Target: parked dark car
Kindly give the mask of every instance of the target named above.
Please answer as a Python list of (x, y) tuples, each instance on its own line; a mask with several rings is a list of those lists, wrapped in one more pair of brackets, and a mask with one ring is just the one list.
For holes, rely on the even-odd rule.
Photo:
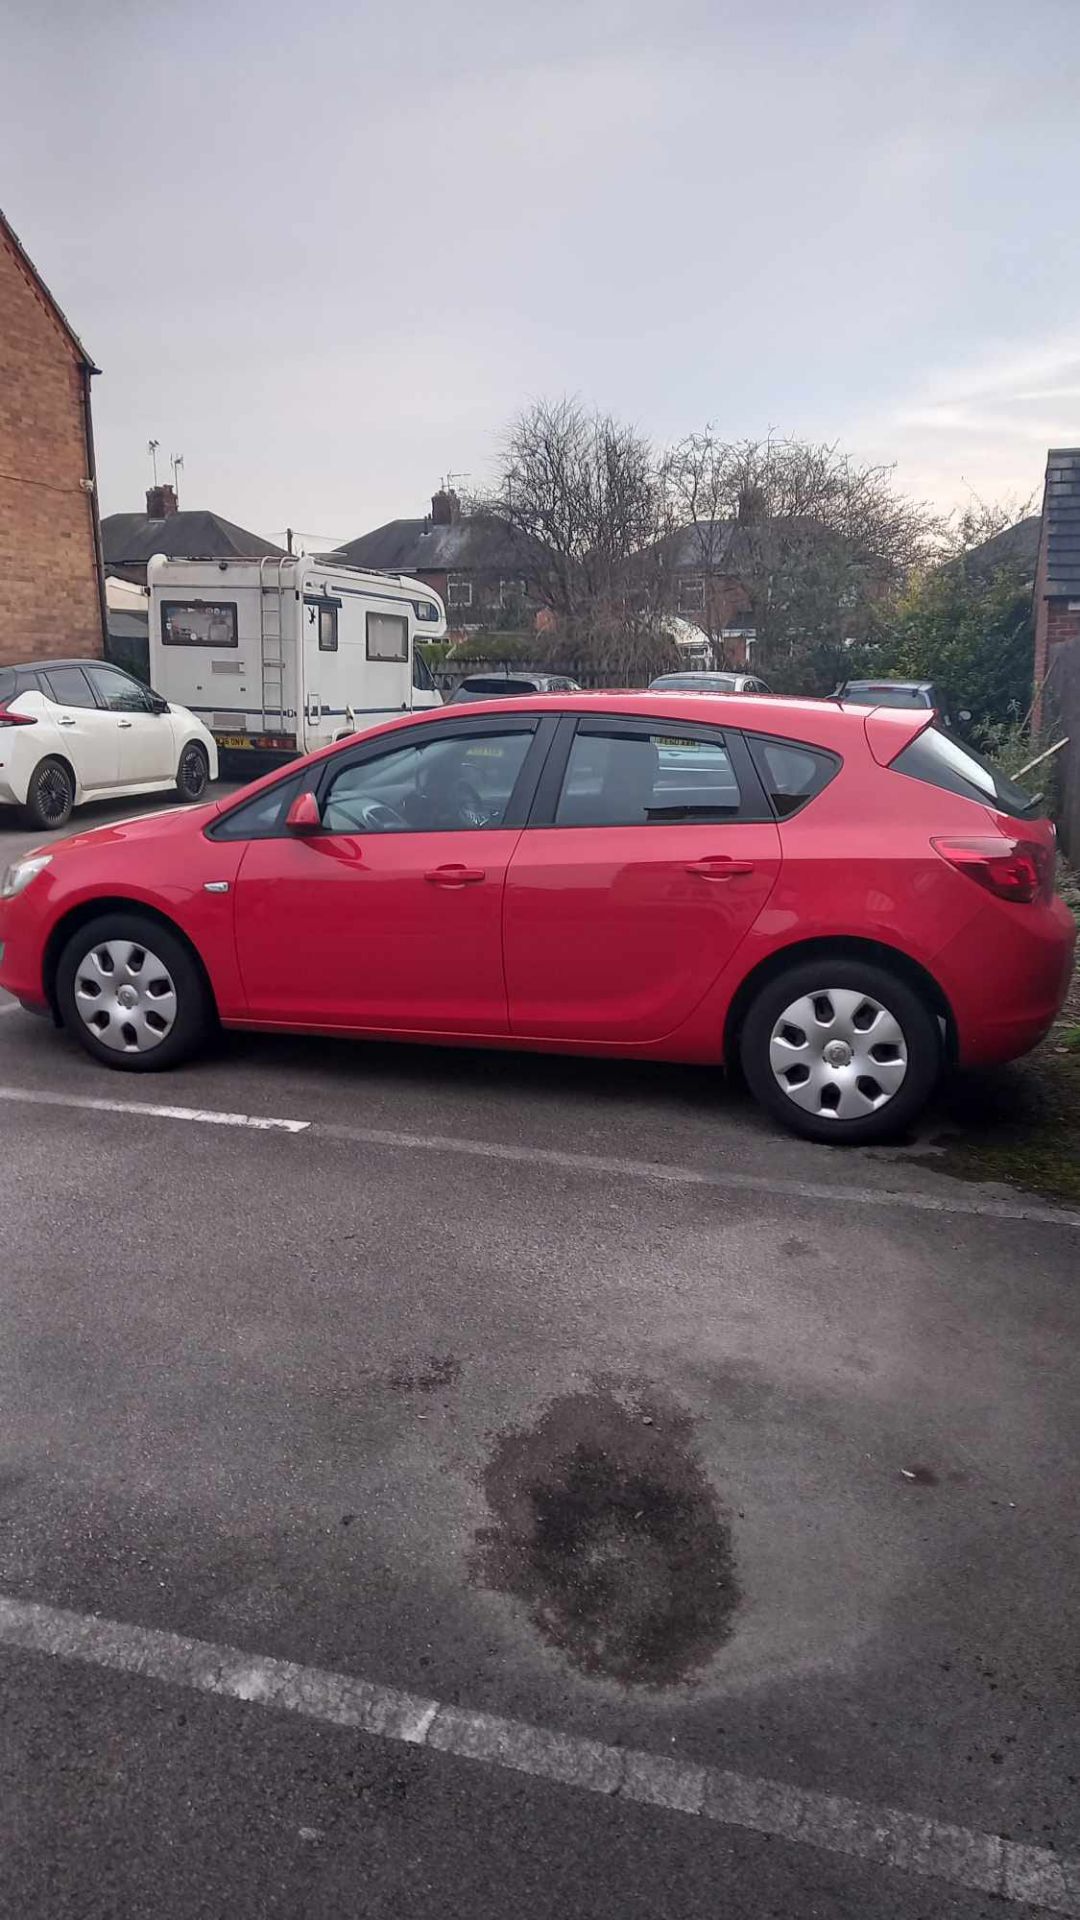
[(932, 708), (938, 711), (945, 725), (951, 728), (970, 722), (971, 714), (965, 709), (954, 711), (946, 691), (940, 685), (928, 681), (883, 679), (852, 679), (841, 683), (831, 697), (848, 703), (873, 707), (914, 708)]
[(501, 673), (482, 673), (470, 675), (463, 679), (445, 704), (452, 704), (514, 696), (520, 697), (538, 694), (580, 692), (580, 685), (569, 677), (530, 672), (507, 672)]

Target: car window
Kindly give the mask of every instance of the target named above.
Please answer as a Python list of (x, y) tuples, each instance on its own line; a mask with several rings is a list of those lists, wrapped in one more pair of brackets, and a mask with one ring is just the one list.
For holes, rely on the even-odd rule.
[(778, 816), (783, 819), (796, 812), (825, 787), (839, 769), (840, 759), (830, 752), (800, 743), (746, 734), (746, 738), (763, 784)]
[(919, 734), (891, 763), (891, 769), (943, 789), (993, 806), (1014, 817), (1034, 817), (1045, 811), (1040, 800), (1033, 797), (991, 763), (966, 745), (932, 725)]
[(345, 765), (332, 779), (322, 801), (322, 822), (329, 831), (378, 833), (447, 831), (500, 826), (534, 735), (531, 727), (507, 731), (434, 738), (415, 744), (401, 745), (375, 757)]
[(275, 837), (285, 831), (285, 816), (303, 782), (303, 775), (297, 774), (282, 781), (235, 809), (207, 831), (213, 839), (242, 840)]
[(85, 669), (86, 674), (99, 697), (112, 712), (152, 712), (152, 704), (148, 692), (127, 675), (114, 668), (90, 663)]
[(879, 685), (868, 684), (861, 686), (857, 685), (845, 696), (856, 704), (905, 709), (926, 707), (930, 702), (926, 689), (891, 685)]
[(696, 673), (692, 674), (673, 674), (659, 677), (650, 683), (650, 691), (681, 691), (707, 693), (730, 693), (736, 690), (736, 676), (732, 674), (719, 674)]
[(484, 699), (507, 695), (531, 695), (537, 692), (536, 680), (519, 677), (499, 676), (472, 676), (460, 682), (455, 699)]
[(605, 734), (591, 729), (577, 732), (572, 745), (555, 818), (558, 826), (656, 825), (691, 820), (718, 820), (737, 816), (741, 802), (740, 788), (721, 733), (712, 738), (684, 738), (666, 731)]
[(79, 667), (54, 667), (41, 677), (54, 702), (64, 707), (95, 708), (96, 703), (88, 681)]

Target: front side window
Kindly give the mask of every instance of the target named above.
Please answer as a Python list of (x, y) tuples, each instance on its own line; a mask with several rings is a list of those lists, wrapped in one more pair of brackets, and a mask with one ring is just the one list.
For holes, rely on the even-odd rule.
[(245, 840), (274, 837), (285, 832), (285, 818), (292, 802), (301, 787), (303, 776), (298, 774), (282, 781), (236, 809), (209, 830), (212, 839)]
[(80, 667), (52, 667), (42, 678), (49, 690), (53, 700), (61, 706), (75, 708), (95, 708), (96, 702), (88, 681)]
[(466, 576), (452, 574), (448, 577), (447, 588), (447, 602), (450, 607), (461, 608), (471, 607), (473, 599), (473, 587), (471, 579)]
[(790, 741), (753, 736), (748, 734), (746, 738), (763, 784), (779, 818), (785, 818), (796, 812), (827, 785), (839, 769), (840, 759), (830, 752)]
[(417, 646), (414, 650), (413, 663), (412, 682), (414, 689), (430, 692), (436, 690), (435, 682), (429, 666), (421, 650)]
[(432, 739), (419, 744), (402, 745), (378, 756), (346, 766), (332, 778), (321, 807), (324, 828), (333, 833), (430, 832), (501, 826), (533, 737), (532, 728), (508, 732)]
[(637, 826), (731, 819), (738, 815), (741, 803), (739, 784), (722, 736), (691, 738), (659, 731), (639, 734), (578, 731), (572, 745), (556, 816), (557, 826)]
[(366, 655), (369, 660), (388, 662), (407, 662), (409, 655), (409, 622), (407, 616), (392, 614), (371, 610), (366, 614)]
[(237, 648), (238, 644), (237, 606), (235, 602), (211, 602), (205, 601), (175, 602), (162, 602), (161, 611), (161, 632), (163, 645), (216, 648), (221, 647)]
[(116, 712), (143, 713), (152, 712), (152, 703), (148, 692), (127, 675), (111, 667), (88, 664), (85, 671), (99, 697), (108, 709)]

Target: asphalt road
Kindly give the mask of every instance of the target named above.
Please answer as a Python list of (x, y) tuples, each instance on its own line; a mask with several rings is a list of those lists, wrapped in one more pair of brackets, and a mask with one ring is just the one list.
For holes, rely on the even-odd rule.
[[(930, 1819), (964, 1830), (955, 1858), (982, 1858), (973, 1835), (1080, 1854), (1076, 1640), (1080, 1230), (1048, 1206), (950, 1181), (912, 1152), (833, 1153), (778, 1136), (734, 1089), (691, 1071), (236, 1036), (207, 1060), (161, 1078), (107, 1074), (48, 1026), (0, 1002), (0, 1274), (4, 1335), (0, 1348), (0, 1911), (28, 1919), (211, 1916), (628, 1916), (991, 1916), (1044, 1884), (1056, 1909), (1080, 1914), (1080, 1882), (1046, 1880), (1046, 1858), (981, 1891), (951, 1855), (931, 1878), (918, 1873), (909, 1830)], [(586, 1778), (612, 1751), (699, 1767), (749, 1784), (777, 1813), (699, 1818)], [(350, 1675), (441, 1706), (423, 1742), (340, 1723)], [(893, 1836), (855, 1858), (821, 1795), (840, 1796)], [(462, 1757), (484, 1713), (513, 1723), (492, 1763)], [(537, 1778), (533, 1729), (567, 1735), (561, 1779)], [(259, 1660), (323, 1670), (268, 1695)], [(35, 1604), (32, 1645), (5, 1622), (4, 1600)], [(145, 1662), (129, 1628), (181, 1635)], [(193, 1642), (238, 1649), (253, 1666), (199, 1654)], [(18, 837), (0, 826), (0, 861)]]

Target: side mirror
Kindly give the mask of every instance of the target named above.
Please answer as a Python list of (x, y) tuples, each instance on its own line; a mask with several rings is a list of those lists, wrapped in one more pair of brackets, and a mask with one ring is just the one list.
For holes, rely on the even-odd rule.
[(169, 708), (169, 702), (163, 697), (151, 691), (150, 696), (151, 711), (156, 714), (166, 713)]
[(302, 836), (318, 833), (323, 828), (318, 804), (314, 794), (310, 791), (303, 791), (296, 796), (289, 808), (285, 823), (290, 832)]

